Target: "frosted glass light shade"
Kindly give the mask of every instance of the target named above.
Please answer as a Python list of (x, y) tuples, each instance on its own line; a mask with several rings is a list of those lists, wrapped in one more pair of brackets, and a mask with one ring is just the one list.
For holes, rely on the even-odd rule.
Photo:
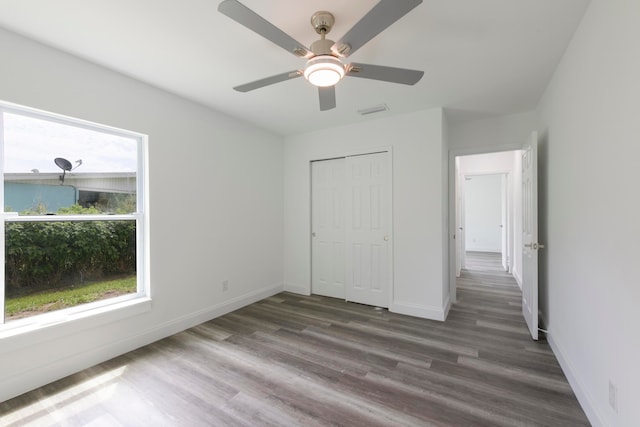
[(306, 79), (312, 84), (319, 87), (326, 87), (333, 86), (339, 82), (345, 75), (345, 67), (339, 59), (331, 55), (319, 55), (307, 61), (303, 74)]

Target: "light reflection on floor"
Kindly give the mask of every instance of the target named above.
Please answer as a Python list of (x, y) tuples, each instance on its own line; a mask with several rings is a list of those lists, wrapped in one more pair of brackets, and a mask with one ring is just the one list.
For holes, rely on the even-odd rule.
[[(0, 415), (0, 425), (8, 427), (27, 426), (64, 425), (66, 419), (80, 416), (93, 407), (112, 398), (116, 393), (120, 378), (128, 367), (124, 365), (90, 378), (78, 384), (43, 397), (32, 404), (20, 408), (10, 413)], [(113, 425), (110, 420), (98, 418), (86, 419), (88, 426)], [(57, 411), (59, 407), (64, 407), (64, 411)]]

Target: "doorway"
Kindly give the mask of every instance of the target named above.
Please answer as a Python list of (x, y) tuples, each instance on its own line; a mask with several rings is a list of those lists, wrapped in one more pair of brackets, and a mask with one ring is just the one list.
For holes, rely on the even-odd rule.
[[(522, 312), (533, 340), (538, 340), (538, 250), (545, 247), (538, 241), (537, 218), (537, 154), (538, 136), (534, 130), (517, 150), (467, 155), (450, 151), (449, 156), (450, 173), (449, 178), (450, 236), (449, 255), (450, 299), (452, 303), (457, 302), (457, 279), (460, 275), (466, 248), (460, 234), (464, 234), (461, 208), (464, 204), (464, 187), (462, 183), (465, 175), (500, 173), (509, 173), (512, 179), (508, 181), (506, 190), (508, 195), (507, 216), (509, 225), (507, 231), (507, 245), (510, 246), (509, 255), (513, 261), (511, 265), (512, 275), (521, 291)], [(469, 166), (467, 159), (473, 162), (473, 173), (465, 169)]]
[(392, 278), (391, 250), (391, 179), (389, 153), (381, 152), (311, 162), (311, 223), (312, 293), (380, 307), (389, 307)]
[[(474, 251), (473, 255), (494, 254), (499, 258), (502, 270), (513, 275), (520, 286), (522, 268), (520, 244), (522, 227), (521, 210), (521, 150), (512, 150), (499, 152), (456, 156), (452, 158), (454, 185), (454, 216), (455, 223), (454, 234), (455, 244), (451, 254), (454, 260), (453, 280), (460, 275), (467, 262), (466, 254)], [(452, 291), (452, 301), (456, 296)]]
[(466, 265), (467, 253), (472, 252), (496, 254), (500, 254), (501, 264), (504, 271), (510, 271), (509, 240), (509, 205), (507, 185), (510, 176), (506, 173), (497, 174), (465, 175), (461, 184), (464, 188), (460, 191), (465, 200), (460, 204), (463, 211), (460, 215), (462, 221), (461, 228), (465, 231), (463, 244), (465, 253), (464, 260)]

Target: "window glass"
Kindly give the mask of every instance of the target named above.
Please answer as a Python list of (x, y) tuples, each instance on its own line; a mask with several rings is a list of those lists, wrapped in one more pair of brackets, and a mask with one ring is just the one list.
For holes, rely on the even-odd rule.
[(141, 137), (135, 134), (38, 113), (7, 108), (3, 110), (1, 119), (4, 189), (2, 216), (4, 224), (3, 242), (5, 265), (2, 298), (3, 309), (2, 324), (59, 310), (99, 306), (131, 297), (143, 296), (142, 273), (138, 267), (141, 254), (143, 208), (139, 202)]
[(97, 301), (103, 300), (137, 292), (136, 271), (136, 221), (38, 221), (34, 222), (5, 222), (5, 322)]
[[(61, 208), (65, 214), (100, 213), (130, 213), (136, 211), (137, 139), (19, 114), (5, 113), (3, 118), (4, 128), (4, 175), (5, 191), (4, 200), (5, 212), (17, 212), (22, 215), (57, 214)], [(74, 205), (95, 210), (70, 209)]]

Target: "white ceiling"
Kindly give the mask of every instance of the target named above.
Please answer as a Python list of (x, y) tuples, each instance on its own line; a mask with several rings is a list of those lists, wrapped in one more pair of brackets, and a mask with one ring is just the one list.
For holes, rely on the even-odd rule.
[[(442, 106), (452, 112), (454, 119), (490, 116), (531, 110), (535, 107), (581, 18), (590, 0), (427, 0), (349, 57), (348, 61), (423, 70), (426, 74), (416, 86), (407, 86), (364, 79), (346, 78), (336, 86), (337, 109), (319, 112), (317, 89), (300, 78), (245, 93), (235, 92), (231, 87), (276, 74), (301, 68), (305, 62), (216, 11), (219, 0), (1, 0), (0, 5), (0, 26), (102, 65), (171, 92), (284, 135), (346, 124), (383, 116)], [(335, 15), (336, 23), (328, 38), (337, 40), (376, 4), (378, 0), (270, 0), (240, 0), (247, 6), (307, 46), (318, 38), (308, 20), (316, 10), (328, 10)], [(362, 118), (356, 111), (385, 102), (391, 110)]]

